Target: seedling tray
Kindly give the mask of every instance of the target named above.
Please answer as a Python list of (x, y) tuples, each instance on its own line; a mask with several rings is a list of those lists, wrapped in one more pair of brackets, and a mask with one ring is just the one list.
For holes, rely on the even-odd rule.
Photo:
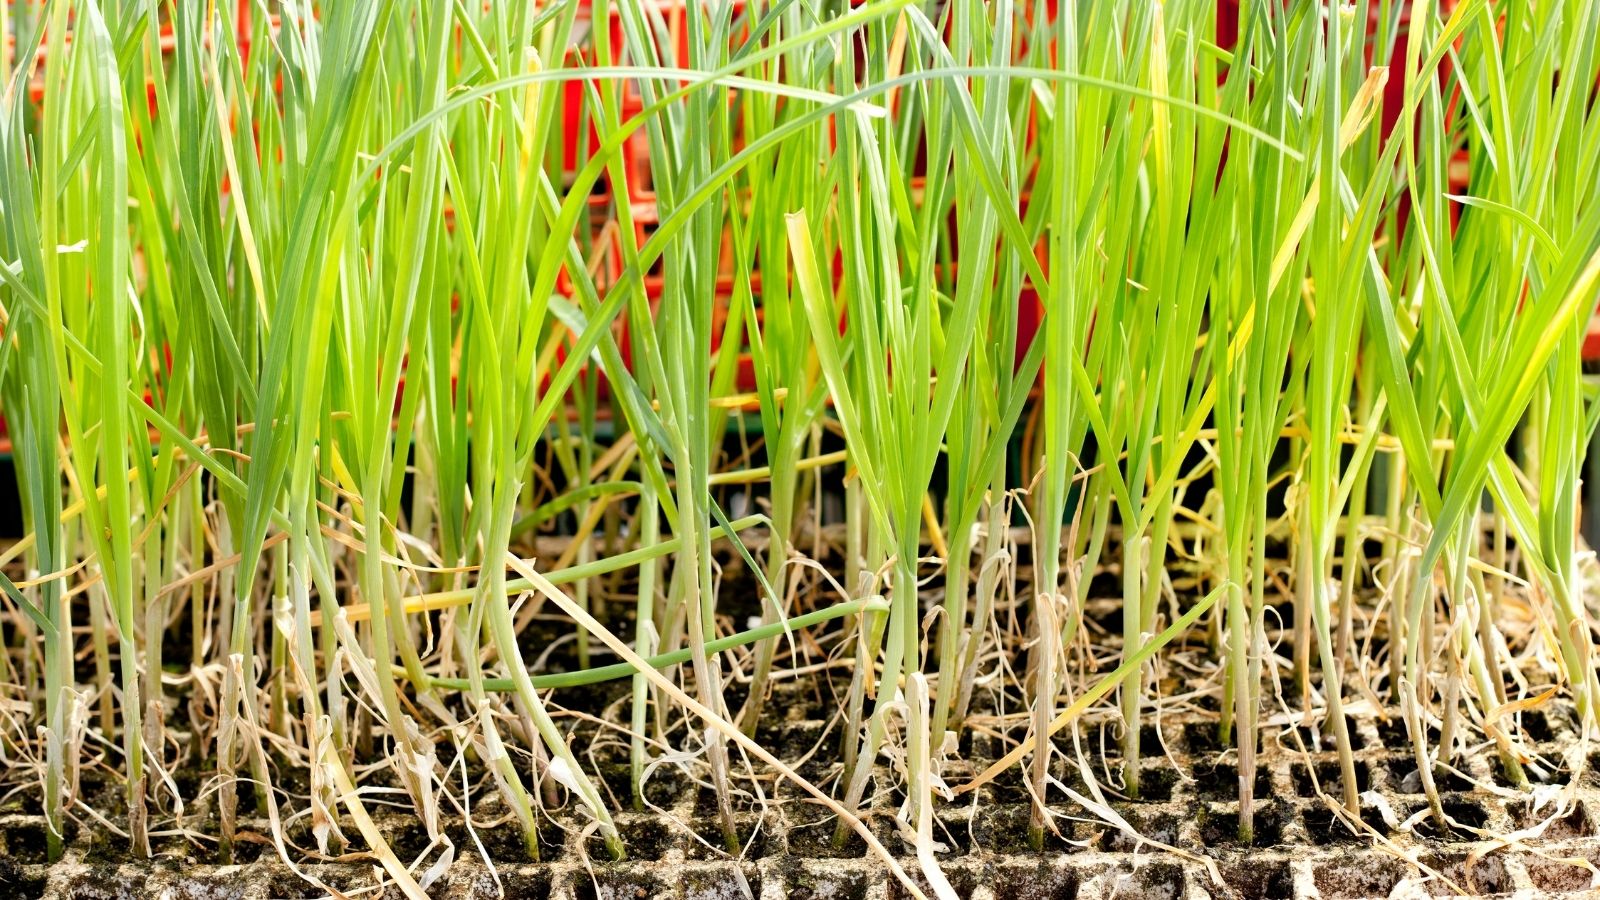
[[(1478, 754), (1440, 782), (1446, 813), (1471, 830), (1441, 835), (1430, 820), (1403, 823), (1425, 805), (1410, 752), (1394, 740), (1404, 726), (1372, 715), (1351, 717), (1358, 775), (1369, 794), (1363, 818), (1381, 838), (1353, 834), (1315, 793), (1313, 773), (1326, 791), (1336, 791), (1337, 756), (1314, 745), (1302, 754), (1288, 728), (1265, 726), (1260, 756), (1256, 839), (1250, 847), (1237, 842), (1234, 755), (1217, 749), (1214, 721), (1201, 713), (1184, 713), (1145, 727), (1145, 801), (1133, 802), (1106, 795), (1112, 807), (1145, 838), (1175, 847), (1183, 856), (1151, 846), (1052, 793), (1057, 829), (1040, 852), (1027, 846), (1028, 800), (1019, 769), (939, 807), (942, 870), (960, 895), (971, 900), (1059, 900), (1109, 898), (1369, 898), (1473, 895), (1595, 897), (1589, 871), (1562, 858), (1600, 862), (1596, 815), (1600, 810), (1600, 783), (1590, 763), (1568, 811), (1518, 847), (1497, 839), (1551, 818), (1555, 805), (1533, 809), (1533, 796), (1506, 788), (1491, 755)], [(910, 895), (857, 836), (835, 850), (832, 814), (791, 784), (759, 776), (766, 808), (743, 803), (736, 819), (746, 849), (739, 860), (724, 855), (706, 789), (670, 776), (649, 781), (648, 796), (661, 812), (622, 812), (617, 819), (630, 859), (613, 864), (570, 817), (559, 812), (545, 830), (545, 862), (519, 862), (514, 826), (477, 827), (477, 835), (496, 865), (486, 866), (461, 819), (445, 820), (458, 856), (428, 889), (438, 898), (551, 897), (567, 900), (707, 900), (741, 897), (743, 885), (759, 900), (896, 900)], [(235, 865), (214, 865), (181, 840), (161, 840), (151, 862), (126, 862), (121, 840), (79, 841), (57, 865), (43, 864), (44, 821), (13, 804), (0, 821), (5, 843), (0, 881), (14, 897), (301, 898), (327, 895), (280, 862), (273, 847), (248, 838), (272, 831), (265, 820), (243, 820)], [(1578, 745), (1570, 711), (1558, 707), (1523, 714), (1530, 750), (1558, 764)], [(335, 890), (372, 897), (382, 874), (371, 860), (311, 863), (300, 870)], [(946, 779), (956, 784), (1006, 750), (1004, 739), (977, 733), (965, 760), (946, 767)], [(428, 839), (414, 816), (390, 816), (379, 823), (403, 858), (425, 851)], [(824, 733), (822, 720), (792, 718), (763, 729), (783, 747), (813, 743)], [(909, 872), (918, 870), (909, 848), (895, 833), (892, 809), (875, 808), (867, 823)], [(1079, 785), (1070, 748), (1059, 735), (1055, 777)], [(802, 715), (816, 712), (798, 695), (777, 698), (771, 708)], [(496, 818), (495, 799), (486, 792), (478, 821)], [(1097, 724), (1085, 724), (1083, 744), (1098, 746)], [(1375, 794), (1394, 812), (1389, 822), (1370, 800)]]

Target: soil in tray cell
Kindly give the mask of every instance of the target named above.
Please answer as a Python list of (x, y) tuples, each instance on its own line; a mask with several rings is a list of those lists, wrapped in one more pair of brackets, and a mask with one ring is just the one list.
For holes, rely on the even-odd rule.
[[(787, 761), (797, 760), (808, 756), (824, 742), (826, 723), (811, 717), (784, 715), (786, 709), (792, 713), (795, 709), (788, 704), (810, 704), (809, 697), (800, 697), (791, 694), (769, 698), (756, 734), (758, 742), (780, 759)], [(838, 731), (827, 734), (827, 748), (837, 741)]]
[[(1405, 794), (1420, 794), (1424, 792), (1422, 782), (1413, 758), (1409, 756), (1394, 756), (1387, 760), (1389, 790)], [(1450, 770), (1440, 769), (1434, 773), (1434, 782), (1439, 792), (1467, 792), (1474, 789), (1472, 782)]]
[(1491, 855), (1472, 860), (1470, 867), (1465, 853), (1439, 856), (1424, 857), (1421, 862), (1443, 877), (1426, 882), (1424, 886), (1432, 896), (1483, 895), (1505, 893), (1514, 888), (1500, 857)]
[[(142, 876), (124, 876), (112, 867), (95, 867), (88, 870), (76, 873), (63, 880), (58, 880), (49, 887), (51, 896), (67, 897), (76, 900), (95, 900), (130, 897), (141, 897), (146, 895), (145, 880)], [(298, 898), (303, 895), (299, 893), (272, 894), (273, 887), (269, 884), (267, 896), (274, 899), (281, 896)], [(315, 896), (325, 896), (325, 892), (320, 892)]]
[(539, 860), (532, 859), (528, 854), (520, 826), (509, 823), (499, 827), (487, 828), (479, 827), (469, 834), (461, 821), (457, 820), (446, 824), (446, 832), (459, 850), (477, 855), (479, 842), (495, 865), (553, 861), (562, 854), (568, 833), (556, 822), (546, 820), (540, 824), (539, 839)]
[(833, 867), (808, 865), (799, 867), (788, 876), (785, 895), (791, 900), (864, 900), (873, 881), (866, 873)]
[[(946, 867), (943, 872), (959, 900), (966, 900), (972, 896), (979, 880), (975, 872), (965, 868)], [(888, 881), (886, 897), (890, 900), (909, 900), (913, 896), (905, 886), (896, 879)], [(907, 870), (925, 897), (935, 896), (934, 892), (920, 873), (914, 869)]]
[(1287, 860), (1251, 860), (1221, 867), (1221, 873), (1225, 882), (1238, 900), (1277, 900), (1295, 896), (1292, 870)]
[[(1230, 735), (1230, 740), (1225, 744), (1220, 740), (1217, 723), (1211, 722), (1189, 722), (1184, 724), (1182, 732), (1184, 749), (1192, 755), (1200, 755), (1218, 753), (1232, 749), (1237, 738), (1237, 733)], [(1265, 740), (1265, 729), (1257, 729), (1257, 750), (1261, 751)]]
[(787, 837), (789, 854), (794, 857), (819, 859), (861, 858), (866, 854), (868, 848), (863, 838), (853, 830), (848, 833), (842, 846), (836, 848), (832, 842), (838, 818), (821, 807), (810, 803), (797, 802), (784, 806), (784, 814), (788, 821)]
[(1005, 805), (1027, 805), (1032, 803), (1032, 796), (1027, 787), (1028, 768), (1012, 765), (982, 787), (987, 802)]
[(728, 900), (745, 897), (744, 889), (748, 887), (750, 897), (760, 898), (762, 890), (759, 874), (754, 866), (744, 866), (728, 863), (698, 868), (689, 868), (682, 873), (681, 882), (683, 900)]
[(1407, 872), (1408, 867), (1394, 858), (1374, 852), (1353, 852), (1321, 862), (1313, 868), (1314, 883), (1325, 900), (1353, 900), (1388, 897), (1396, 885)]
[[(1302, 816), (1302, 821), (1309, 840), (1315, 845), (1324, 846), (1347, 844), (1355, 845), (1367, 842), (1371, 836), (1368, 832), (1356, 833), (1327, 806), (1318, 805), (1306, 810)], [(1363, 808), (1361, 817), (1363, 822), (1379, 834), (1386, 834), (1389, 828), (1376, 808)]]
[(941, 852), (954, 856), (963, 856), (972, 852), (974, 824), (969, 817), (959, 814), (940, 814), (933, 821), (933, 837), (936, 842), (944, 845), (945, 849)]
[(29, 899), (43, 896), (47, 879), (42, 875), (36, 875), (25, 872), (17, 861), (6, 858), (0, 858), (0, 895)]
[[(1318, 787), (1324, 793), (1337, 799), (1342, 797), (1342, 769), (1338, 760), (1322, 760), (1309, 767), (1304, 763), (1293, 763), (1290, 770), (1297, 796), (1315, 798)], [(1371, 771), (1368, 762), (1357, 760), (1354, 765), (1358, 793), (1370, 789)], [(1312, 777), (1314, 771), (1315, 784)]]
[[(1441, 801), (1443, 812), (1454, 824), (1448, 829), (1440, 826), (1431, 816), (1422, 817), (1412, 828), (1415, 835), (1425, 840), (1446, 842), (1478, 840), (1475, 829), (1482, 829), (1489, 815), (1482, 801), (1474, 798), (1445, 796)], [(1411, 808), (1405, 815), (1414, 815), (1424, 809), (1424, 805)]]
[[(1554, 753), (1542, 758), (1535, 758), (1523, 764), (1522, 771), (1527, 782), (1532, 785), (1543, 784), (1564, 784), (1571, 779), (1567, 768), (1554, 758)], [(1506, 768), (1504, 761), (1497, 753), (1491, 757), (1490, 765), (1495, 783), (1504, 787), (1516, 788), (1520, 787), (1511, 777)]]
[(1532, 883), (1537, 890), (1550, 894), (1584, 891), (1589, 891), (1591, 875), (1589, 871), (1583, 867), (1534, 856), (1530, 854), (1522, 857)]
[(1009, 866), (999, 869), (990, 886), (996, 900), (1074, 900), (1077, 896), (1077, 874), (1069, 868), (1056, 868), (1043, 862), (1033, 867)]
[[(1193, 773), (1197, 792), (1206, 799), (1227, 800), (1237, 799), (1239, 788), (1239, 772), (1233, 760), (1213, 759), (1196, 762)], [(1261, 799), (1272, 795), (1270, 771), (1258, 762), (1253, 784), (1254, 796)]]
[[(1293, 752), (1300, 752), (1302, 746), (1306, 752), (1333, 752), (1337, 750), (1337, 739), (1332, 723), (1328, 722), (1315, 727), (1296, 726), (1294, 736), (1286, 732), (1281, 736), (1282, 747)], [(1365, 742), (1355, 719), (1346, 717), (1346, 730), (1351, 750), (1360, 750), (1364, 748)]]
[[(841, 792), (839, 781), (842, 776), (842, 767), (824, 752), (819, 752), (803, 763), (791, 767), (802, 779), (825, 792), (835, 795)], [(779, 777), (774, 792), (780, 797), (801, 802), (813, 802), (813, 795), (795, 782), (786, 777)]]
[(1159, 725), (1151, 724), (1141, 725), (1140, 736), (1141, 754), (1149, 759), (1167, 755), (1168, 748), (1164, 733)]
[(1557, 722), (1540, 710), (1530, 710), (1521, 714), (1520, 723), (1523, 734), (1530, 742), (1541, 744), (1547, 744), (1556, 741), (1556, 728)]
[[(1588, 819), (1586, 807), (1582, 802), (1578, 802), (1567, 813), (1556, 818), (1547, 825), (1542, 833), (1543, 838), (1551, 840), (1562, 840), (1592, 836), (1595, 832)], [(1551, 818), (1556, 811), (1555, 806), (1548, 804), (1535, 811), (1531, 803), (1519, 801), (1510, 807), (1511, 817), (1518, 828), (1531, 828)]]
[[(275, 873), (269, 878), (264, 895), (273, 900), (315, 900), (329, 896), (329, 892), (287, 870), (277, 870), (274, 865)], [(372, 871), (369, 867), (339, 864), (319, 865), (306, 871), (309, 875), (336, 891), (351, 892), (370, 880)]]
[(1167, 765), (1146, 765), (1141, 766), (1139, 773), (1139, 797), (1129, 798), (1131, 802), (1146, 803), (1163, 803), (1171, 800), (1174, 789), (1179, 782), (1180, 776), (1177, 770)]
[[(36, 789), (13, 789), (0, 803), (0, 815), (7, 815), (18, 814), (32, 816), (43, 816), (43, 791)], [(187, 793), (183, 796), (194, 796)]]
[[(1114, 746), (1120, 750), (1124, 730), (1120, 722), (1113, 720), (1100, 724), (1100, 735), (1091, 735), (1086, 742), (1078, 743), (1066, 732), (1059, 733), (1052, 738), (1052, 742), (1060, 753), (1067, 759), (1075, 759), (1081, 746)], [(1166, 758), (1170, 747), (1163, 739), (1162, 728), (1153, 724), (1144, 724), (1140, 730), (1140, 754), (1142, 759), (1150, 761)], [(1177, 733), (1169, 727), (1166, 740), (1174, 740)], [(1018, 732), (1017, 737), (1024, 739), (1028, 737), (1025, 732)], [(1177, 750), (1175, 742), (1170, 749)]]
[[(644, 797), (649, 804), (663, 808), (672, 806), (687, 789), (688, 783), (681, 773), (670, 766), (657, 766), (649, 771), (643, 786)], [(607, 763), (601, 767), (601, 781), (616, 807), (631, 807), (633, 799), (631, 767), (625, 763)]]
[[(725, 839), (719, 819), (714, 818), (697, 823), (696, 832), (698, 839), (689, 839), (686, 843), (686, 855), (692, 859), (723, 859), (727, 857)], [(769, 855), (772, 851), (771, 842), (765, 829), (759, 820), (735, 820), (735, 827), (740, 848), (739, 855), (746, 860), (753, 860)]]
[[(1118, 804), (1118, 811), (1129, 824), (1144, 838), (1171, 846), (1178, 843), (1181, 822), (1177, 816), (1168, 812), (1139, 810)], [(1092, 826), (1101, 830), (1096, 844), (1098, 848), (1107, 852), (1131, 853), (1146, 845), (1132, 835), (1109, 824)]]
[(1202, 844), (1207, 852), (1215, 853), (1241, 850), (1246, 847), (1265, 848), (1281, 845), (1289, 814), (1283, 805), (1271, 802), (1257, 805), (1254, 811), (1254, 826), (1252, 838), (1248, 845), (1238, 838), (1239, 817), (1237, 812), (1231, 809), (1214, 808), (1206, 812), (1201, 827)]
[[(304, 881), (295, 886), (287, 884), (288, 880), (281, 875), (267, 881), (267, 889), (258, 895), (256, 888), (259, 879), (241, 878), (237, 871), (223, 868), (204, 874), (186, 874), (171, 887), (170, 891), (155, 895), (172, 900), (253, 900), (263, 895), (273, 899), (277, 896), (274, 891), (284, 889), (287, 897), (300, 897), (310, 887)], [(324, 897), (329, 895), (319, 892), (310, 896)]]
[[(542, 867), (519, 866), (506, 868), (499, 873), (505, 897), (549, 897), (551, 893), (551, 873)], [(493, 896), (493, 881), (485, 889), (489, 896)]]
[[(673, 836), (665, 823), (652, 816), (623, 818), (616, 823), (624, 843), (629, 860), (647, 862), (660, 860), (669, 852), (673, 842)], [(598, 832), (590, 837), (590, 854), (592, 858), (603, 859), (607, 858), (603, 848), (603, 841)]]
[[(709, 788), (700, 788), (696, 791), (693, 814), (697, 820), (710, 821), (720, 816), (717, 795), (715, 791)], [(749, 811), (756, 808), (757, 798), (751, 793), (738, 788), (730, 791), (729, 801), (732, 811), (736, 814)]]
[[(1091, 827), (1059, 816), (1052, 821), (1059, 834), (1046, 828), (1043, 845), (1038, 852), (1029, 843), (1031, 808), (1023, 805), (998, 807), (989, 807), (974, 818), (971, 825), (973, 848), (1007, 856), (1021, 856), (1039, 852), (1051, 857), (1080, 850), (1079, 846), (1068, 842), (1077, 830)], [(965, 831), (967, 823), (961, 822), (960, 828)]]
[[(1381, 746), (1387, 748), (1405, 748), (1411, 746), (1411, 739), (1405, 722), (1402, 717), (1397, 714), (1386, 720), (1379, 720), (1377, 728)], [(1437, 727), (1430, 725), (1426, 728), (1429, 746), (1436, 746), (1440, 735)]]
[(5, 851), (4, 858), (9, 861), (20, 864), (43, 864), (47, 857), (47, 830), (44, 819), (41, 818), (12, 823), (5, 826), (3, 833)]
[(1180, 900), (1187, 892), (1187, 879), (1181, 866), (1172, 863), (1151, 861), (1134, 864), (1125, 864), (1081, 879), (1078, 898), (1138, 897), (1144, 900)]
[(580, 871), (574, 876), (573, 893), (576, 900), (666, 900), (675, 896), (675, 891), (664, 879), (654, 874), (633, 869), (610, 871), (596, 867), (592, 879), (588, 873)]

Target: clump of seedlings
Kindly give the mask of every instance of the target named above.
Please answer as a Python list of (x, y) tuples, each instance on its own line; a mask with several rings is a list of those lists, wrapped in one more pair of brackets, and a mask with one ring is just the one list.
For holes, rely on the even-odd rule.
[[(1578, 530), (1581, 478), (1600, 409), (1584, 346), (1600, 289), (1600, 2), (1077, 0), (371, 3), (18, 0), (0, 10), (0, 414), (19, 491), (20, 531), (0, 545), (5, 805), (44, 827), (39, 859), (191, 856), (222, 864), (272, 856), (323, 890), (351, 890), (315, 863), (363, 852), (399, 894), (421, 898), (463, 856), (506, 867), (564, 857), (736, 860), (783, 854), (875, 859), (894, 896), (965, 896), (964, 853), (1160, 852), (1226, 880), (1210, 858), (1288, 842), (1405, 844), (1496, 838), (1499, 848), (1588, 833), (1577, 792), (1597, 727), (1594, 559)], [(1204, 798), (1199, 818), (1135, 810), (1176, 796)], [(1451, 866), (1399, 848), (1431, 878), (1460, 883)], [(1067, 887), (1132, 875), (1053, 874)], [(1513, 824), (1482, 804), (1517, 797)], [(1254, 879), (1288, 889), (1288, 863)]]

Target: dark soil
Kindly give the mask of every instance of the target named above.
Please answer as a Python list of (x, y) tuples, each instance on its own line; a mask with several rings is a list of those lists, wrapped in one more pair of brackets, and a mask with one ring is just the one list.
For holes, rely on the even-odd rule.
[[(1290, 732), (1267, 726), (1259, 733), (1254, 835), (1239, 841), (1238, 753), (1218, 740), (1216, 696), (1168, 676), (1163, 693), (1188, 693), (1200, 702), (1141, 725), (1140, 795), (1131, 799), (1120, 789), (1120, 723), (1101, 715), (1079, 733), (1082, 748), (1111, 755), (1091, 769), (1114, 813), (1149, 841), (1141, 841), (1072, 800), (1057, 783), (1089, 797), (1069, 734), (1058, 734), (1044, 798), (1050, 822), (1037, 849), (1029, 838), (1033, 799), (1025, 767), (1008, 769), (982, 788), (939, 803), (935, 817), (941, 864), (959, 896), (1013, 900), (1118, 897), (1183, 898), (1191, 891), (1251, 900), (1319, 893), (1325, 899), (1385, 897), (1401, 879), (1424, 876), (1347, 828), (1315, 793), (1342, 800), (1341, 770), (1327, 722)], [(909, 896), (853, 830), (835, 847), (836, 816), (770, 771), (742, 777), (733, 796), (738, 851), (730, 853), (703, 769), (658, 764), (644, 788), (645, 799), (666, 816), (635, 807), (626, 737), (585, 717), (629, 716), (629, 684), (625, 680), (551, 693), (558, 722), (589, 754), (580, 758), (612, 801), (629, 860), (614, 864), (563, 788), (541, 821), (539, 857), (531, 857), (515, 824), (469, 830), (448, 808), (443, 830), (456, 849), (456, 862), (431, 892), (449, 898), (509, 897), (734, 900), (747, 884), (754, 896), (836, 899)], [(46, 843), (37, 789), (18, 789), (0, 798), (0, 897), (169, 897), (175, 900), (250, 900), (323, 895), (278, 861), (248, 783), (239, 784), (240, 832), (231, 868), (221, 866), (215, 817), (215, 761), (202, 759), (178, 766), (173, 778), (189, 804), (184, 827), (195, 833), (154, 837), (155, 861), (130, 864), (124, 840), (108, 837), (84, 815), (68, 823), (69, 858), (57, 866), (45, 866)], [(1531, 797), (1490, 794), (1472, 781), (1512, 785), (1492, 749), (1455, 765), (1472, 778), (1441, 768), (1434, 774), (1454, 829), (1422, 816), (1408, 832), (1392, 828), (1370, 803), (1361, 820), (1459, 885), (1486, 892), (1539, 896), (1588, 888), (1587, 871), (1515, 851), (1474, 856), (1484, 836), (1533, 827), (1553, 815), (1554, 806), (1533, 810)], [(838, 795), (840, 727), (835, 715), (846, 678), (782, 684), (766, 702), (756, 737), (806, 777)], [(1401, 822), (1427, 806), (1402, 720), (1391, 714), (1348, 718), (1358, 792), (1379, 791)], [(982, 691), (974, 699), (974, 719), (944, 777), (957, 786), (1030, 736), (1014, 697)], [(1549, 823), (1536, 845), (1553, 855), (1600, 860), (1594, 844), (1600, 810), (1600, 775), (1587, 772), (1576, 805)], [(1521, 713), (1522, 739), (1537, 759), (1524, 769), (1535, 784), (1566, 782), (1562, 751), (1573, 740), (1573, 718), (1557, 707)], [(896, 827), (898, 773), (885, 766), (872, 771), (868, 796), (884, 797), (864, 814), (874, 836), (912, 872), (918, 866)], [(372, 897), (373, 864), (360, 859), (312, 863), (306, 871), (338, 890)], [(85, 768), (79, 792), (84, 801), (113, 822), (126, 816), (122, 784), (103, 769)], [(413, 815), (382, 812), (379, 824), (398, 855), (409, 861), (430, 852), (430, 836)], [(309, 786), (303, 768), (274, 757), (279, 798), (298, 809)], [(506, 818), (480, 760), (464, 762), (485, 803), (473, 811), (480, 823)], [(570, 631), (537, 619), (526, 635), (530, 659)], [(1205, 868), (1154, 849), (1150, 840), (1214, 861), (1223, 883), (1213, 884)], [(546, 658), (545, 672), (577, 667), (576, 646), (567, 640)], [(400, 787), (391, 769), (366, 772), (362, 787), (382, 791)], [(302, 850), (316, 845), (303, 816), (284, 835)], [(741, 627), (761, 606), (729, 604), (725, 627)], [(173, 732), (186, 722), (188, 697), (172, 692)], [(1092, 625), (1120, 635), (1120, 617), (1099, 609)], [(342, 823), (355, 854), (365, 849), (353, 825)], [(171, 810), (160, 809), (152, 824), (172, 831)], [(730, 681), (729, 706), (738, 708), (744, 687)], [(478, 841), (496, 865), (492, 876), (481, 861)], [(1430, 881), (1424, 890), (1443, 896), (1445, 882)], [(609, 617), (624, 624), (629, 612), (617, 606)]]

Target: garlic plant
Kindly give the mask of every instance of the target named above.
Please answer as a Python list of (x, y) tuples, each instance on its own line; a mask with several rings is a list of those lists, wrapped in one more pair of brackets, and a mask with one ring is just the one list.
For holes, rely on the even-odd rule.
[[(870, 808), (897, 809), (929, 885), (942, 896), (931, 810), (999, 773), (965, 780), (956, 757), (976, 727), (999, 734), (1031, 797), (1035, 846), (1077, 805), (1059, 791), (1057, 731), (1110, 725), (1107, 792), (1140, 795), (1141, 729), (1157, 726), (1178, 653), (1207, 681), (1222, 739), (1237, 748), (1242, 839), (1251, 839), (1258, 744), (1303, 739), (1265, 724), (1272, 713), (1330, 737), (1343, 765), (1331, 802), (1361, 811), (1345, 711), (1353, 678), (1376, 678), (1403, 719), (1435, 818), (1446, 820), (1433, 774), (1483, 737), (1516, 787), (1531, 780), (1516, 713), (1563, 694), (1589, 729), (1597, 717), (1588, 553), (1576, 526), (1596, 404), (1581, 352), (1600, 286), (1599, 2), (1241, 3), (1237, 36), (1218, 35), (1214, 0), (660, 3), (251, 2), (244, 17), (211, 3), (59, 1), (8, 5), (0, 117), (0, 394), (26, 535), (2, 548), (7, 682), (29, 710), (4, 738), (18, 778), (41, 783), (52, 858), (64, 850), (87, 735), (117, 756), (126, 804), (114, 819), (138, 857), (200, 805), (228, 859), (241, 819), (306, 814), (319, 852), (364, 844), (408, 894), (428, 880), (387, 846), (368, 784), (387, 782), (442, 853), (458, 853), (443, 823), (470, 799), (508, 815), (537, 859), (553, 807), (565, 804), (606, 854), (626, 854), (613, 806), (647, 806), (649, 777), (671, 766), (707, 787), (727, 852), (740, 852), (735, 807), (768, 799), (762, 726), (783, 683), (812, 678), (843, 706), (818, 756), (842, 842)], [(629, 797), (613, 797), (594, 762), (607, 729), (620, 729)], [(582, 692), (621, 678), (610, 719), (567, 716)], [(198, 765), (214, 790), (184, 794), (173, 774)], [(1109, 596), (1121, 609), (1109, 634), (1086, 611)], [(283, 789), (286, 768), (308, 773), (301, 794)]]

